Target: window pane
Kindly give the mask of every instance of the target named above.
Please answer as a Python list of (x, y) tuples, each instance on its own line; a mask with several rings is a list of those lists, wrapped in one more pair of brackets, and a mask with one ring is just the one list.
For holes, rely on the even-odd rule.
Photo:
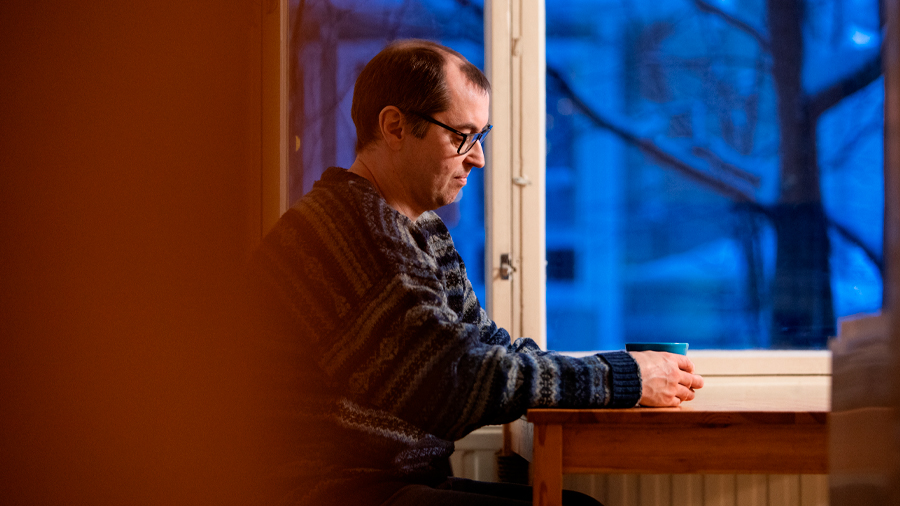
[(578, 0), (547, 9), (547, 257), (559, 263), (548, 270), (548, 348), (560, 350), (620, 349), (627, 340), (688, 341), (692, 348), (824, 348), (839, 316), (879, 310), (882, 296), (883, 173), (882, 169), (883, 89), (879, 62), (881, 24), (877, 0), (676, 0), (668, 1)]
[[(292, 204), (312, 188), (313, 184), (329, 166), (349, 167), (355, 158), (355, 128), (349, 115), (355, 81), (363, 66), (390, 41), (402, 38), (425, 38), (438, 41), (458, 51), (483, 71), (484, 55), (483, 2), (444, 0), (291, 0), (291, 19), (290, 130), (289, 191)], [(484, 303), (484, 234), (483, 171), (475, 170), (469, 176), (468, 183), (455, 202), (437, 211), (449, 228), (480, 300)]]

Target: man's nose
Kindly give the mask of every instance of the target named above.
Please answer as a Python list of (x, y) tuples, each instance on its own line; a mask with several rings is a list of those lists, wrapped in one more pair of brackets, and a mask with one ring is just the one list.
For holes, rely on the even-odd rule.
[(482, 168), (485, 164), (485, 158), (483, 148), (480, 140), (475, 142), (470, 151), (466, 154), (467, 160), (473, 167)]

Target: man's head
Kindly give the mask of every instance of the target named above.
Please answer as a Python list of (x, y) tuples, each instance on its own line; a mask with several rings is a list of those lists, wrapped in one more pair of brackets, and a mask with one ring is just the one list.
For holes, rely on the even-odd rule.
[(370, 180), (390, 206), (415, 221), (422, 213), (452, 203), (467, 182), (469, 171), (485, 164), (484, 152), (479, 141), (491, 129), (488, 124), (490, 105), (489, 83), (481, 72), (458, 53), (436, 43), (418, 40), (409, 40), (391, 44), (368, 63), (357, 81), (351, 114), (357, 127), (357, 158), (349, 170)]
[(490, 94), (490, 84), (482, 72), (456, 51), (431, 41), (413, 39), (394, 42), (386, 47), (365, 66), (355, 84), (351, 113), (357, 132), (356, 153), (360, 152), (370, 144), (378, 139), (379, 115), (386, 106), (394, 106), (407, 115), (412, 134), (419, 138), (423, 137), (429, 125), (427, 121), (410, 113), (414, 112), (429, 116), (445, 111), (450, 107), (451, 94), (448, 88), (446, 70), (448, 64), (456, 65), (470, 85), (486, 94)]

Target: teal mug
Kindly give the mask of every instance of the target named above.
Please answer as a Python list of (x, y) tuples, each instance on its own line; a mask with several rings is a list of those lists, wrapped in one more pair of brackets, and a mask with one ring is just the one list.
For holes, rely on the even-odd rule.
[(657, 351), (666, 352), (683, 355), (687, 355), (688, 343), (656, 342), (643, 342), (641, 343), (625, 343), (626, 351)]

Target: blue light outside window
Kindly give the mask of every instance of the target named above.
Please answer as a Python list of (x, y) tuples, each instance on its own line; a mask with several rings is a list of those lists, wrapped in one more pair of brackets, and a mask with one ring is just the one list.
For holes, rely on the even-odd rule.
[[(883, 89), (879, 68), (872, 67), (881, 45), (877, 0), (810, 1), (780, 0), (772, 2), (789, 20), (794, 13), (800, 22), (780, 32), (770, 29), (765, 2), (702, 1), (638, 2), (575, 0), (547, 6), (547, 166), (548, 348), (560, 350), (617, 349), (630, 339), (685, 340), (697, 348), (822, 348), (833, 331), (836, 317), (877, 310), (881, 304), (883, 181), (882, 167)], [(291, 134), (297, 148), (291, 159), (291, 196), (298, 199), (329, 164), (350, 165), (355, 137), (349, 112), (353, 83), (361, 66), (392, 38), (431, 38), (451, 46), (483, 69), (483, 2), (441, 0), (399, 1), (318, 0), (293, 5), (292, 70)], [(450, 228), (480, 299), (484, 302), (484, 200), (482, 171), (474, 171), (459, 201), (438, 211)], [(790, 123), (778, 109), (778, 102), (798, 97), (812, 121)], [(829, 98), (824, 89), (854, 79), (853, 93)], [(803, 50), (784, 53), (792, 35)], [(787, 165), (785, 151), (802, 163)]]

